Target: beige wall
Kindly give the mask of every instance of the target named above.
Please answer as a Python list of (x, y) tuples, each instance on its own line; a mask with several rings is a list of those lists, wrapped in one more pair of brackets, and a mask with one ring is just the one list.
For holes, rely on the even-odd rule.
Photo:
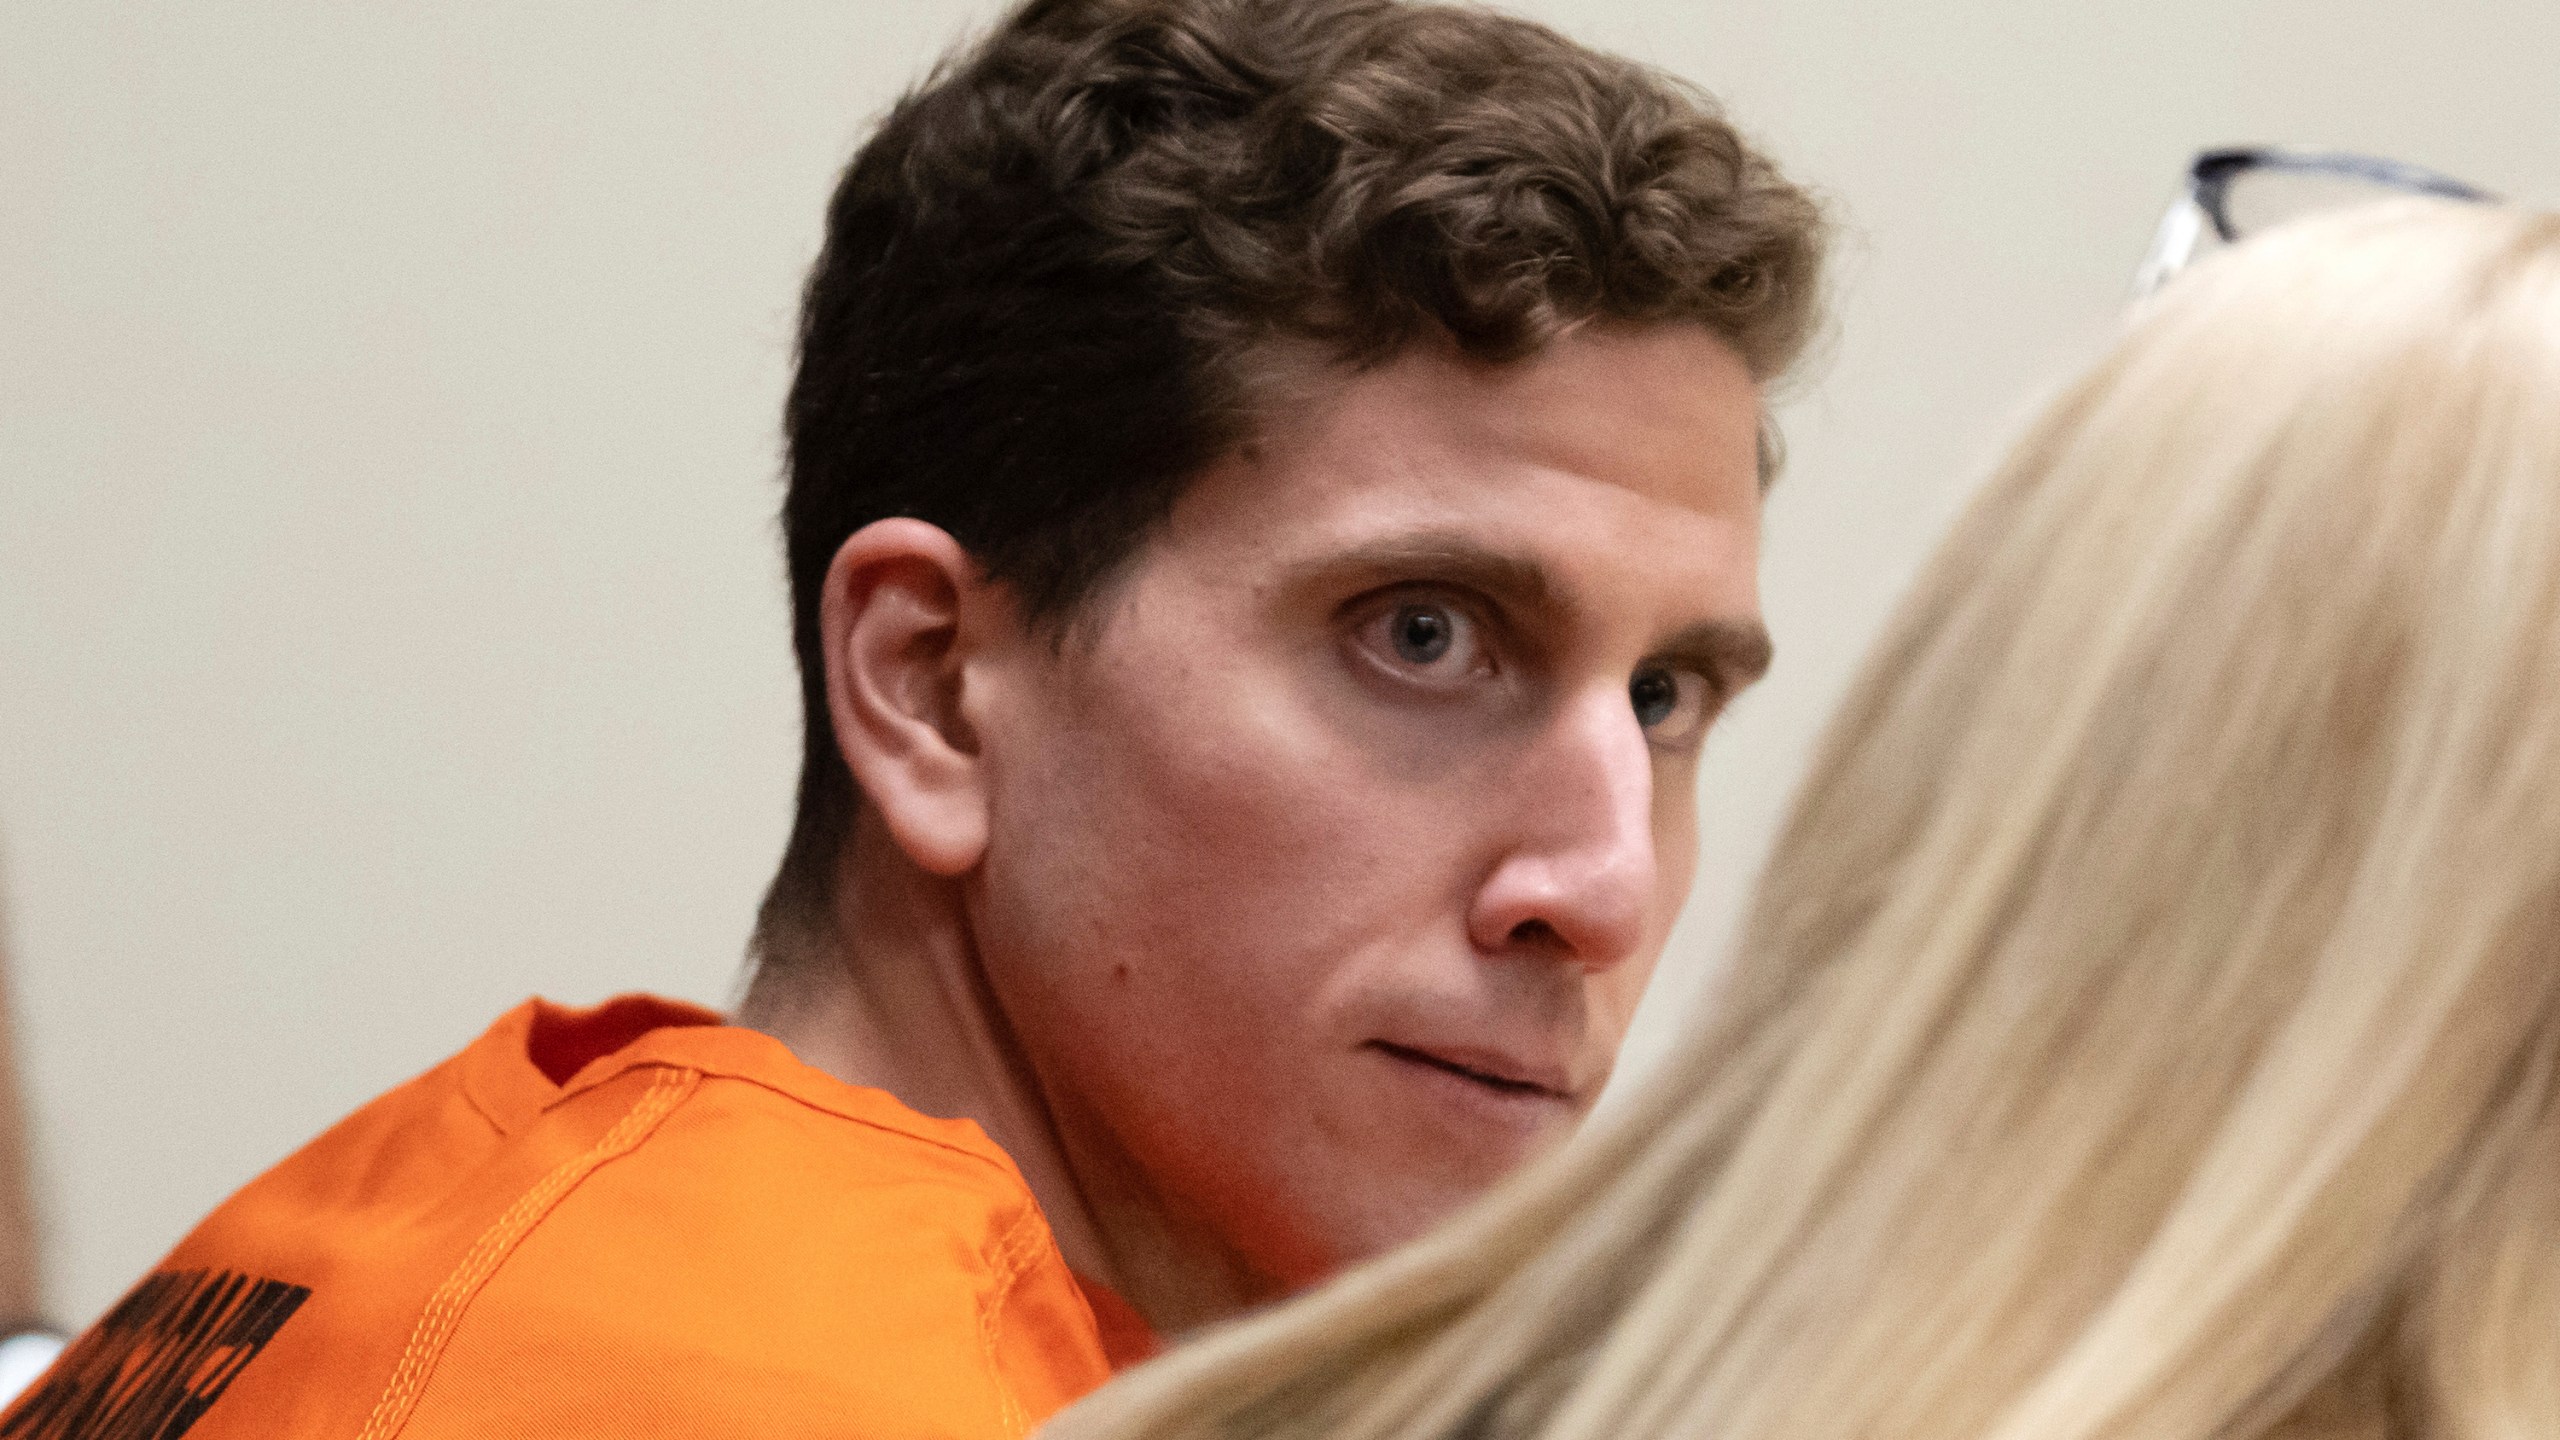
[[(526, 992), (586, 1001), (634, 985), (719, 1001), (787, 813), (796, 721), (770, 513), (792, 304), (831, 176), (871, 115), (984, 3), (325, 6), (0, 0), (0, 867), (44, 1177), (56, 1309), (92, 1314), (217, 1198), (354, 1103), (450, 1050)], [(1693, 992), (1818, 720), (1899, 586), (2028, 395), (2101, 338), (2180, 164), (2201, 143), (2295, 138), (2395, 152), (2543, 200), (2560, 196), (2560, 8), (2548, 0), (1881, 4), (1549, 0), (1521, 8), (1703, 81), (1838, 206), (1850, 227), (1839, 342), (1788, 412), (1796, 462), (1773, 509), (1768, 594), (1782, 662), (1717, 743), (1708, 775), (1709, 858), (1660, 1000)], [(1666, 1005), (1644, 1021), (1639, 1057), (1668, 1034)]]

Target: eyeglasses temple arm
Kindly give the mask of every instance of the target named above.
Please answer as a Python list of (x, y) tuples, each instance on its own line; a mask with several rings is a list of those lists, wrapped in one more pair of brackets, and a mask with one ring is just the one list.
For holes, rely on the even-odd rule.
[(2205, 217), (2201, 206), (2191, 189), (2174, 200), (2162, 217), (2147, 255), (2136, 273), (2132, 289), (2132, 298), (2139, 299), (2150, 294), (2184, 266), (2192, 256), (2201, 235)]

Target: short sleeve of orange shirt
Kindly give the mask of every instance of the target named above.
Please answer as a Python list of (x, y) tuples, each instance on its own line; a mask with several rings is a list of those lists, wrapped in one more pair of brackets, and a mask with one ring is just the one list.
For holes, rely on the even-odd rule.
[(635, 995), (583, 1013), (528, 1001), (456, 1057), (363, 1108), (226, 1201), (0, 1418), (0, 1440), (274, 1437), (441, 1440), (451, 1437), (1017, 1437), (1153, 1345), (1126, 1304), (1073, 1276), (1013, 1163), (973, 1123), (932, 1119), (803, 1065), (781, 1043), (693, 1008)]

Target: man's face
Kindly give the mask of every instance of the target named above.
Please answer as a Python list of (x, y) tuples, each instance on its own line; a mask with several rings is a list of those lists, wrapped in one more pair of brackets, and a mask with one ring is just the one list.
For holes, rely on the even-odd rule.
[(1005, 681), (973, 691), (993, 825), (967, 904), (995, 998), (1047, 1096), (1076, 1176), (1098, 1202), (1145, 1204), (1271, 1284), (1294, 1287), (1414, 1235), (1571, 1130), (1596, 1098), (1693, 873), (1697, 750), (1720, 705), (1766, 664), (1756, 596), (1758, 392), (1736, 354), (1701, 329), (1664, 326), (1576, 332), (1524, 363), (1489, 368), (1426, 349), (1332, 382), (1196, 481), (1062, 650), (1025, 639)]

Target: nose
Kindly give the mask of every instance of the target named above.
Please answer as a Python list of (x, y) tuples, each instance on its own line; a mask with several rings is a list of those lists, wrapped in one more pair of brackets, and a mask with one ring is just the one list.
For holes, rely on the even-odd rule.
[(1582, 697), (1559, 712), (1515, 770), (1494, 780), (1510, 790), (1513, 841), (1480, 888), (1469, 913), (1470, 936), (1481, 954), (1536, 950), (1590, 970), (1606, 969), (1634, 956), (1644, 941), (1658, 877), (1653, 828), (1653, 765), (1650, 749), (1623, 688)]

